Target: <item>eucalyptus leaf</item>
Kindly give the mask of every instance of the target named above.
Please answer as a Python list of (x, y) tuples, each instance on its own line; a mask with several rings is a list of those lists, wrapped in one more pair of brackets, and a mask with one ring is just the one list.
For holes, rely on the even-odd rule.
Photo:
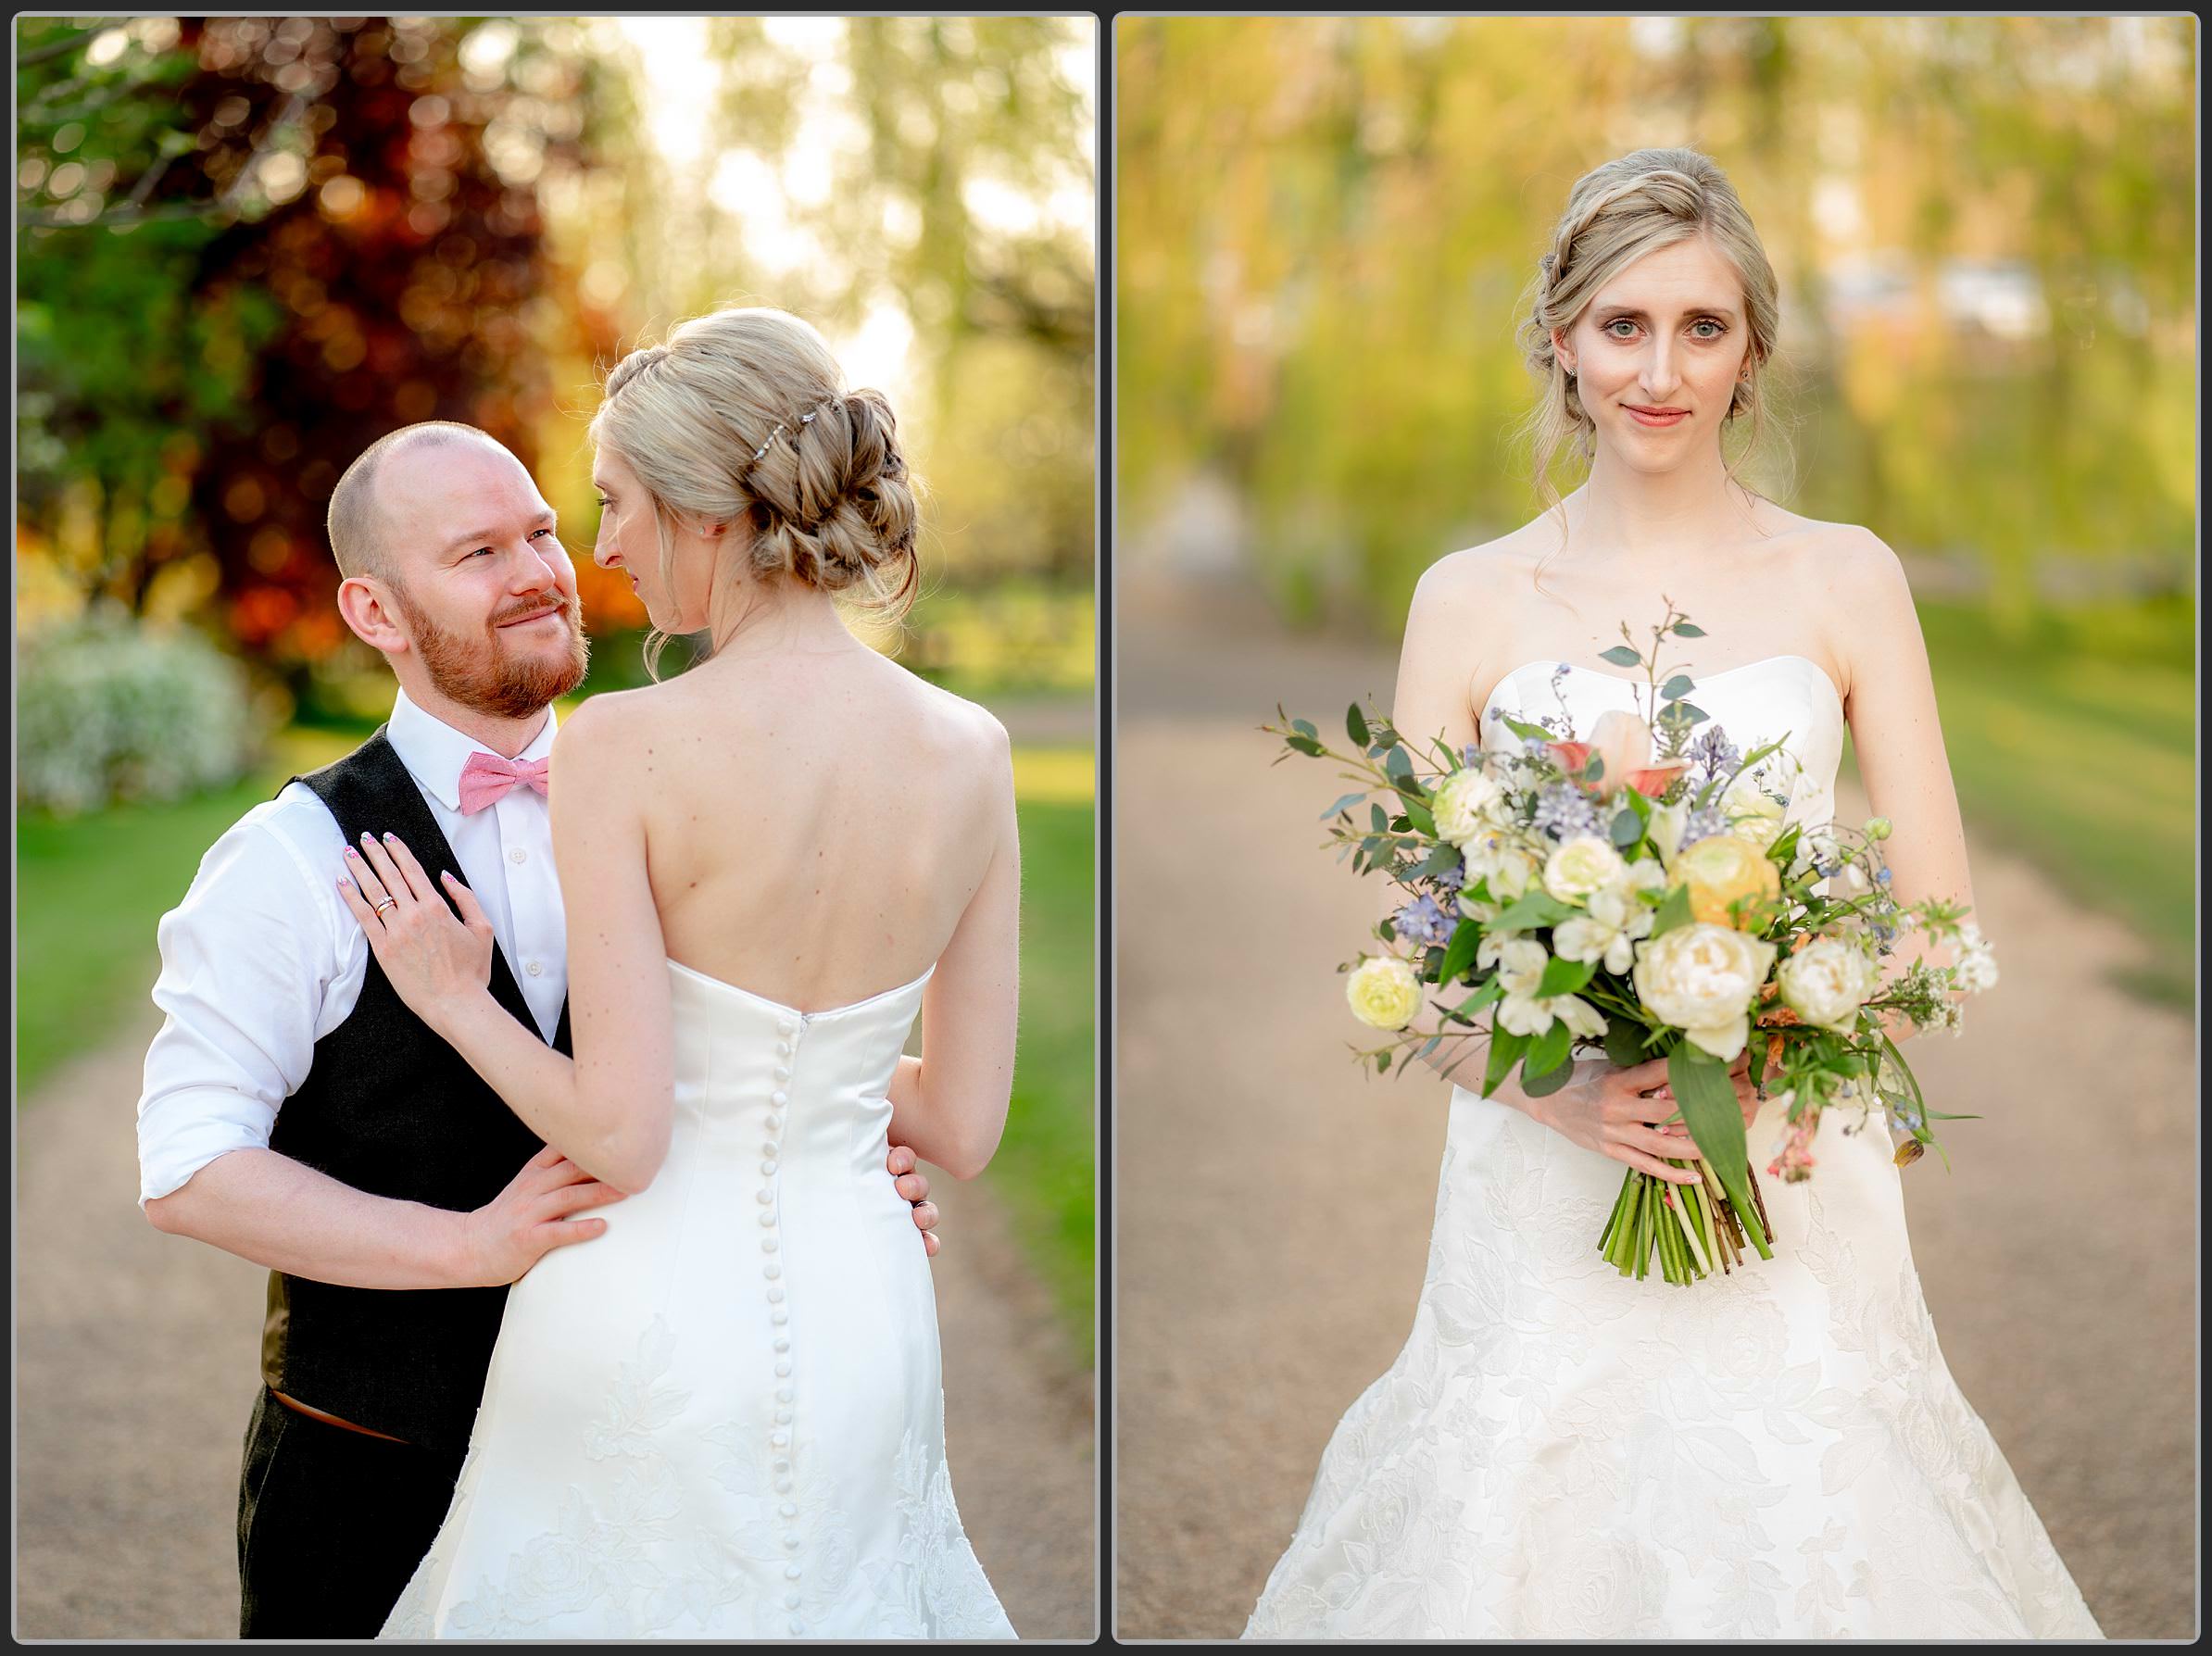
[(1644, 834), (1644, 822), (1633, 809), (1624, 808), (1615, 814), (1610, 825), (1610, 839), (1616, 847), (1625, 849), (1636, 844)]
[(1612, 647), (1601, 653), (1600, 659), (1611, 664), (1626, 668), (1642, 665), (1642, 657), (1638, 651), (1625, 645)]
[(1350, 738), (1355, 746), (1364, 747), (1371, 738), (1368, 724), (1359, 705), (1355, 701), (1348, 709), (1347, 729)]
[(1309, 738), (1318, 740), (1318, 729), (1309, 721), (1301, 718), (1292, 720), (1291, 728), (1300, 734)]
[(1509, 718), (1504, 721), (1508, 728), (1514, 735), (1524, 740), (1534, 740), (1548, 743), (1557, 739), (1552, 732), (1541, 725)]
[(1321, 744), (1314, 738), (1301, 734), (1286, 737), (1287, 745), (1301, 753), (1312, 757), (1323, 757), (1325, 750)]
[(1663, 686), (1660, 693), (1663, 700), (1671, 703), (1678, 701), (1689, 695), (1694, 687), (1694, 682), (1689, 675), (1676, 674), (1668, 679)]
[(1405, 806), (1407, 821), (1414, 829), (1426, 835), (1434, 836), (1437, 831), (1433, 816), (1426, 805), (1410, 801)]
[(1325, 821), (1340, 813), (1348, 813), (1350, 809), (1366, 797), (1364, 791), (1347, 794), (1341, 797), (1320, 815)]
[(1504, 993), (1503, 984), (1494, 977), (1445, 1015), (1452, 1022), (1472, 1022), (1474, 1015), (1502, 998)]
[(1702, 637), (1706, 635), (1704, 630), (1685, 620), (1677, 623), (1673, 630), (1678, 636), (1686, 637)]

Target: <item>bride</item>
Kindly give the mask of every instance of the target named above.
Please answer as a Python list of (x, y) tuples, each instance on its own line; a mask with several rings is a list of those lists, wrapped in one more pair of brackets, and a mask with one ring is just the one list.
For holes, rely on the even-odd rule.
[[(1425, 1284), (1405, 1348), (1344, 1415), (1325, 1452), (1300, 1524), (1251, 1616), (1248, 1637), (2090, 1637), (2100, 1632), (1998, 1449), (1946, 1370), (1918, 1285), (1889, 1137), (1830, 1110), (1819, 1125), (1809, 1183), (1765, 1182), (1776, 1257), (1682, 1288), (1621, 1278), (1593, 1248), (1628, 1166), (1688, 1182), (1663, 1160), (1696, 1154), (1676, 1126), (1663, 1061), (1620, 1070), (1600, 1058), (1551, 1097), (1453, 1090)], [(1634, 701), (1630, 684), (1590, 665), (1628, 623), (1640, 638), (1670, 599), (1703, 628), (1717, 659), (1693, 662), (1697, 701), (1743, 749), (1784, 735), (1800, 772), (1791, 819), (1825, 823), (1846, 726), (1874, 809), (1895, 823), (1888, 851), (1899, 897), (1971, 899), (1963, 836), (1921, 636), (1899, 560), (1866, 529), (1802, 518), (1741, 487), (1721, 440), (1740, 420), (1755, 433), (1778, 324), (1775, 278), (1738, 196), (1711, 159), (1686, 148), (1634, 152), (1578, 180), (1541, 266), (1523, 338), (1543, 387), (1535, 430), (1537, 474), (1570, 438), (1590, 458), (1588, 480), (1544, 519), (1433, 565), (1417, 586), (1402, 647), (1393, 722), (1410, 735), (1512, 748), (1506, 716), (1532, 722), (1565, 707), (1579, 730)], [(1783, 1131), (1784, 1108), (1755, 1095), (1736, 1078), (1756, 1161)]]
[[(593, 425), (602, 515), (596, 561), (626, 573), (661, 632), (710, 631), (711, 658), (670, 683), (592, 698), (560, 725), (547, 793), (571, 942), (573, 1062), (525, 1032), (486, 992), (493, 935), (471, 894), (389, 837), (356, 860), (348, 902), (399, 993), (553, 1149), (624, 1194), (596, 1245), (551, 1253), (512, 1289), (452, 1508), (383, 1631), (389, 1637), (1013, 1637), (961, 1529), (945, 1463), (937, 1328), (926, 1256), (884, 1167), (887, 1134), (957, 1176), (974, 1176), (996, 1150), (1008, 1103), (1015, 1040), (1018, 853), (1008, 737), (993, 717), (889, 662), (846, 629), (837, 601), (897, 610), (915, 586), (915, 505), (887, 403), (874, 391), (849, 392), (820, 335), (786, 312), (748, 307), (698, 318), (616, 366)], [(924, 1056), (900, 1056), (918, 1011)]]

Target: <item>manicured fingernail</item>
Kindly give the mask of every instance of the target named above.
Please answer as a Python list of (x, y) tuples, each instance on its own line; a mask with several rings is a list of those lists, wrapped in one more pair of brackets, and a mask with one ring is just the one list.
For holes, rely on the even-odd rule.
[(396, 834), (391, 832), (386, 832), (383, 837), (388, 843), (397, 843), (397, 837)]
[(456, 881), (456, 876), (448, 871), (441, 871), (441, 879), (449, 883)]
[(345, 855), (350, 859), (358, 859), (359, 854), (353, 847), (347, 846), (345, 851)]
[(336, 883), (339, 888), (344, 889), (351, 888), (353, 883), (348, 876), (340, 876)]

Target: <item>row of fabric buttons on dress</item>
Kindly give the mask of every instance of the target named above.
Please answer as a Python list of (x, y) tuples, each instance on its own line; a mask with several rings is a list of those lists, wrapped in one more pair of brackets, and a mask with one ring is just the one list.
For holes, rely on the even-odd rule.
[(777, 1385), (770, 1441), (773, 1487), (778, 1499), (778, 1512), (786, 1526), (782, 1538), (786, 1556), (785, 1606), (791, 1613), (788, 1629), (794, 1637), (806, 1631), (798, 1612), (803, 1600), (798, 1587), (804, 1572), (798, 1553), (803, 1540), (796, 1525), (798, 1511), (794, 1496), (793, 1458), (794, 1390), (788, 1310), (779, 1254), (778, 1185), (781, 1137), (788, 1112), (788, 1094), (798, 1022), (787, 1014), (778, 1021), (776, 1056), (760, 1171), (764, 1181), (758, 1198), (761, 1206), (762, 1246)]

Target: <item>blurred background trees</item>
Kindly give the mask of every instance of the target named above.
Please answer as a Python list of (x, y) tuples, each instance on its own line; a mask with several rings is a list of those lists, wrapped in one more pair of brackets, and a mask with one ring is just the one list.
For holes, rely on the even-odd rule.
[[(321, 515), (338, 471), (376, 434), (416, 419), (459, 418), (492, 430), (537, 472), (580, 553), (595, 526), (581, 433), (605, 365), (680, 318), (733, 299), (784, 305), (823, 325), (860, 378), (887, 380), (932, 496), (929, 572), (947, 628), (918, 613), (910, 645), (923, 665), (958, 678), (1088, 683), (1092, 498), (1092, 37), (1083, 24), (1043, 19), (27, 19), (18, 23), (19, 583), (27, 634), (105, 602), (154, 621), (194, 621), (316, 712), (359, 701), (349, 681), (373, 666), (338, 621)], [(603, 631), (644, 626), (626, 585), (585, 573), (585, 608)], [(955, 659), (1004, 628), (973, 624), (977, 608), (1012, 620), (1015, 660)]]
[(1783, 352), (1796, 468), (1770, 464), (1763, 479), (1799, 510), (1867, 522), (1904, 550), (1945, 559), (2017, 630), (2044, 595), (2094, 585), (2171, 591), (2187, 585), (2194, 521), (2194, 26), (2188, 19), (1132, 19), (1119, 34), (1121, 507), (1137, 546), (1175, 534), (1194, 484), (1233, 496), (1259, 573), (1295, 612), (1354, 609), (1395, 628), (1418, 571), (1438, 556), (1533, 515), (1524, 458), (1501, 441), (1532, 395), (1512, 338), (1520, 299), (1573, 179), (1602, 160), (1640, 145), (1690, 144), (1716, 157), (1744, 196), (1785, 288)]

